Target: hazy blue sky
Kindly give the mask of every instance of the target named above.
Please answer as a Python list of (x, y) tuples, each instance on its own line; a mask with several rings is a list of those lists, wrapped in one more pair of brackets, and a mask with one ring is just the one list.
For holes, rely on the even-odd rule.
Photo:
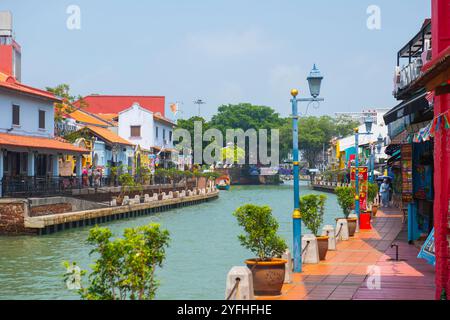
[[(322, 91), (325, 101), (318, 110), (309, 110), (311, 115), (332, 114), (337, 111), (358, 111), (364, 108), (393, 107), (396, 103), (391, 94), (396, 53), (419, 29), (424, 19), (430, 16), (430, 0), (275, 0), (158, 0), (68, 0), (0, 0), (0, 10), (9, 10), (13, 13), (16, 39), (23, 47), (22, 81), (41, 88), (67, 82), (76, 94), (86, 95), (90, 93), (144, 95), (165, 95), (168, 102), (183, 101), (183, 118), (198, 113), (192, 102), (199, 97), (206, 101), (201, 115), (211, 116), (221, 104), (247, 102), (272, 106), (283, 115), (289, 115), (289, 90), (294, 86), (307, 93), (306, 77), (315, 62), (325, 76)], [(81, 8), (81, 30), (70, 30), (66, 27), (67, 7), (74, 4)], [(366, 12), (368, 5), (378, 5), (381, 10), (381, 30), (369, 30), (366, 25), (368, 16)]]

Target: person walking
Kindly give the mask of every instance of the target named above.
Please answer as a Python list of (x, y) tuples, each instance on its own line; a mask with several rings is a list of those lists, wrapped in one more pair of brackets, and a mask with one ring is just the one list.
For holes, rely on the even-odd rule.
[(382, 207), (389, 207), (389, 203), (390, 189), (389, 183), (387, 179), (384, 179), (384, 180), (380, 187), (381, 201)]

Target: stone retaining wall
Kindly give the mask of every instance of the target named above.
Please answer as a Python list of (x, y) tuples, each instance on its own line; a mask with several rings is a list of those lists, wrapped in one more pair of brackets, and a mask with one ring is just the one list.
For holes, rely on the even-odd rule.
[(0, 199), (0, 235), (10, 235), (31, 234), (35, 234), (38, 232), (36, 230), (25, 228), (25, 218), (28, 217), (28, 201), (20, 199)]
[(30, 216), (33, 217), (43, 216), (71, 212), (73, 211), (72, 206), (72, 204), (68, 203), (54, 203), (56, 204), (51, 204), (32, 207), (31, 206)]

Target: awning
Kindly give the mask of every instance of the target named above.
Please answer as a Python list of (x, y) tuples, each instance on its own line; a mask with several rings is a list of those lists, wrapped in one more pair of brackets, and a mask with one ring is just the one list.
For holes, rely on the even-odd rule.
[(401, 154), (400, 152), (394, 155), (390, 158), (387, 161), (387, 165), (390, 166), (394, 165), (394, 163), (401, 160)]
[(401, 145), (397, 144), (390, 144), (387, 148), (386, 146), (385, 154), (391, 156), (399, 150), (401, 149)]
[(384, 115), (385, 124), (387, 125), (393, 122), (406, 116), (420, 111), (429, 108), (429, 103), (427, 99), (426, 100), (427, 93), (425, 92), (399, 104)]
[(8, 134), (6, 133), (0, 133), (0, 147), (9, 147), (22, 148), (42, 150), (51, 150), (67, 154), (88, 154), (90, 151), (86, 149), (75, 146), (69, 143), (57, 138), (49, 138), (30, 136)]
[(391, 144), (396, 145), (400, 145), (405, 143), (407, 138), (408, 138), (409, 134), (410, 133), (406, 130), (403, 131), (392, 139), (391, 142)]

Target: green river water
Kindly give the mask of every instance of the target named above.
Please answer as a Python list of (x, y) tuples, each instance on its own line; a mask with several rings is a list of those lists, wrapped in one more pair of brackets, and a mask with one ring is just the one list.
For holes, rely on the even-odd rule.
[[(271, 206), (280, 224), (280, 233), (292, 248), (292, 229), (293, 185), (281, 186), (235, 186), (229, 191), (222, 191), (218, 200), (213, 201), (195, 206), (176, 209), (151, 216), (117, 221), (101, 225), (110, 227), (115, 235), (121, 235), (124, 229), (154, 222), (159, 223), (171, 233), (171, 242), (163, 269), (158, 271), (160, 286), (157, 293), (157, 299), (224, 299), (226, 275), (232, 266), (243, 265), (245, 258), (251, 258), (253, 254), (240, 247), (237, 236), (241, 231), (231, 213), (239, 206), (248, 203)], [(39, 237), (0, 237), (0, 299), (79, 299), (76, 294), (67, 290), (62, 278), (64, 271), (62, 262), (67, 260), (76, 261), (84, 268), (88, 268), (91, 262), (89, 255), (90, 247), (85, 243), (90, 227), (73, 229), (51, 235)], [(325, 224), (334, 224), (334, 219), (341, 215), (335, 196), (327, 193)], [(310, 190), (302, 183), (301, 194), (312, 193), (321, 193)], [(303, 226), (303, 233), (307, 232)]]

